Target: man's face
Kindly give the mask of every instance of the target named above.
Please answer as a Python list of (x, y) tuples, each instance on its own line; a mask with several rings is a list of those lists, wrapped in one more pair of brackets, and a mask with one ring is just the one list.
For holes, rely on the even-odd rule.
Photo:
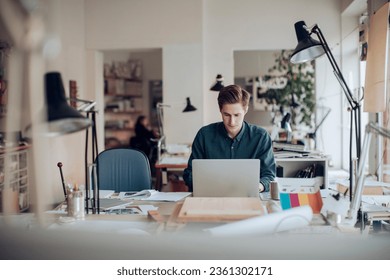
[(243, 123), (245, 114), (247, 113), (248, 109), (248, 107), (244, 108), (241, 103), (237, 103), (233, 104), (224, 104), (220, 112), (221, 112), (223, 122), (226, 130), (227, 130), (228, 134), (231, 138), (233, 138), (239, 133)]

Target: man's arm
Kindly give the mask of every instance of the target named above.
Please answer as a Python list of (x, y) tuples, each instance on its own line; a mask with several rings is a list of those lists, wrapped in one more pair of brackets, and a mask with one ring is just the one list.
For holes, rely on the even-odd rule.
[(260, 180), (259, 191), (261, 187), (260, 185), (262, 185), (263, 189), (262, 191), (269, 191), (269, 188), (270, 182), (274, 180), (275, 178), (276, 171), (276, 167), (273, 150), (272, 141), (268, 133), (264, 138), (264, 151), (260, 158), (261, 162), (260, 173)]
[(200, 130), (195, 137), (195, 138), (192, 144), (191, 150), (191, 154), (188, 161), (187, 166), (188, 167), (184, 169), (183, 175), (183, 179), (188, 187), (190, 192), (194, 191), (193, 190), (192, 169), (192, 160), (195, 159), (204, 158), (203, 152), (204, 150), (201, 139), (202, 138)]

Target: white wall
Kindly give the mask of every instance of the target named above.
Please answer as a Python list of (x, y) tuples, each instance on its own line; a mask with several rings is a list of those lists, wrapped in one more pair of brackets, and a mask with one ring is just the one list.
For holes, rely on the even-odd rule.
[[(44, 21), (46, 30), (43, 46), (47, 46), (49, 39), (56, 39), (60, 44), (60, 48), (58, 54), (54, 51), (51, 55), (43, 54), (44, 72), (57, 71), (61, 73), (63, 82), (67, 96), (69, 96), (69, 80), (73, 80), (77, 81), (78, 97), (86, 99), (87, 94), (85, 89), (86, 75), (85, 69), (86, 61), (86, 50), (84, 42), (84, 3), (77, 0), (64, 1), (58, 0), (52, 0), (50, 1), (41, 1), (45, 4), (46, 9), (42, 9), (42, 17)], [(45, 139), (37, 139), (33, 142), (35, 166), (31, 166), (31, 172), (36, 171), (37, 181), (35, 182), (42, 205), (46, 208), (50, 209), (54, 204), (64, 200), (64, 196), (57, 162), (63, 162), (63, 171), (66, 182), (84, 184), (84, 156), (85, 132), (77, 132), (77, 133)], [(40, 103), (35, 103), (36, 105), (32, 110), (34, 115), (45, 108), (39, 106)], [(42, 88), (42, 92), (36, 92), (37, 96), (31, 96), (32, 100), (40, 98), (44, 95)], [(33, 73), (39, 69), (32, 68)], [(42, 83), (43, 85), (43, 76), (41, 78)]]
[[(174, 45), (164, 47), (163, 52), (163, 93), (163, 103), (170, 104), (173, 106), (164, 109), (164, 129), (166, 136), (166, 140), (167, 144), (178, 143), (191, 144), (194, 137), (197, 131), (202, 125), (202, 117), (203, 109), (201, 104), (202, 96), (202, 48), (200, 44), (188, 44), (183, 45)], [(183, 113), (187, 96), (191, 99), (191, 103), (199, 110), (191, 112)]]
[[(330, 46), (334, 46), (340, 43), (340, 1), (323, 1), (319, 0), (311, 1), (300, 0), (296, 1), (284, 1), (280, 0), (272, 1), (205, 1), (204, 56), (206, 62), (204, 74), (205, 80), (209, 77), (214, 77), (217, 72), (224, 75), (226, 85), (234, 82), (233, 50), (259, 50), (282, 49), (294, 49), (297, 43), (294, 28), (294, 22), (304, 20), (309, 26), (318, 23), (325, 34)], [(326, 58), (316, 60), (317, 72), (317, 97), (335, 94), (336, 98), (323, 101), (334, 109), (323, 129), (332, 129), (332, 133), (326, 134), (326, 142), (320, 147), (327, 153), (331, 154), (334, 166), (341, 167), (341, 148), (340, 144), (341, 136), (341, 125), (334, 129), (339, 122), (340, 99), (336, 96), (341, 94), (337, 83)], [(205, 122), (211, 122), (219, 119), (214, 95), (208, 95), (204, 97), (205, 113)]]
[[(203, 124), (220, 120), (216, 99), (216, 93), (209, 91), (210, 84), (214, 81), (216, 74), (220, 73), (224, 75), (226, 84), (233, 84), (234, 74), (234, 67), (233, 50), (262, 50), (290, 48), (294, 48), (296, 44), (295, 34), (293, 25), (297, 21), (303, 19), (310, 25), (319, 22), (327, 32), (329, 42), (334, 45), (340, 39), (340, 1), (306, 1), (302, 0), (293, 2), (280, 1), (243, 1), (225, 0), (203, 1), (199, 0), (185, 1), (145, 1), (141, 3), (137, 1), (113, 1), (109, 3), (105, 1), (90, 1), (86, 0), (86, 45), (92, 49), (111, 49), (132, 48), (167, 47), (173, 46), (178, 49), (176, 60), (174, 53), (167, 51), (162, 53), (170, 54), (170, 61), (169, 68), (173, 67), (172, 73), (168, 75), (164, 73), (164, 100), (177, 100), (177, 97), (182, 96), (175, 76), (182, 71), (179, 67), (171, 66), (181, 62), (183, 51), (187, 52), (187, 56), (196, 56), (186, 44), (195, 43), (202, 45), (202, 59), (187, 66), (187, 72), (198, 67), (199, 71), (203, 71), (203, 88), (194, 93), (204, 108), (203, 115), (198, 116), (199, 120), (195, 123), (195, 127), (187, 126), (190, 136)], [(183, 136), (183, 132), (175, 128), (176, 122), (168, 122), (166, 126), (167, 138), (174, 142), (183, 140), (187, 142), (191, 138)], [(181, 80), (180, 87), (191, 89), (196, 87), (198, 76), (189, 76), (185, 79), (187, 86)], [(165, 16), (174, 8), (176, 12), (174, 18)], [(284, 15), (276, 20), (274, 15), (276, 11)], [(182, 116), (176, 114), (171, 120), (180, 120)], [(166, 58), (163, 54), (163, 64), (168, 64)], [(335, 163), (340, 162), (336, 155)], [(107, 17), (116, 19), (107, 21)]]
[[(299, 20), (305, 20), (309, 26), (315, 23), (320, 24), (331, 46), (336, 46), (340, 41), (340, 4), (338, 0), (326, 1), (321, 0), (271, 1), (255, 1), (215, 0), (211, 1), (195, 0), (182, 1), (178, 0), (160, 1), (121, 1), (85, 0), (85, 47), (91, 50), (106, 50), (144, 48), (163, 48), (163, 87), (165, 103), (179, 103), (187, 97), (191, 97), (191, 102), (200, 109), (190, 115), (182, 114), (180, 110), (165, 110), (165, 129), (167, 136), (167, 142), (191, 142), (196, 131), (204, 124), (220, 120), (216, 99), (216, 93), (209, 91), (210, 84), (214, 81), (216, 74), (220, 73), (224, 75), (226, 85), (234, 82), (234, 67), (233, 50), (252, 50), (287, 49), (295, 48), (296, 43), (294, 23)], [(325, 59), (318, 61), (319, 75), (329, 79), (317, 81), (323, 95), (338, 91), (337, 84)], [(339, 147), (335, 152), (331, 151), (334, 164), (340, 166), (340, 128), (329, 138), (335, 142), (328, 141), (324, 147)], [(331, 114), (328, 123), (338, 123), (340, 117), (336, 114)], [(340, 104), (340, 100), (327, 100), (333, 104), (334, 111), (338, 112), (334, 104)], [(275, 13), (282, 15), (275, 20)], [(324, 69), (321, 73), (321, 63)]]
[[(190, 97), (193, 104), (201, 109), (202, 63), (201, 49), (202, 31), (202, 0), (192, 0), (182, 1), (178, 0), (160, 1), (149, 0), (145, 1), (95, 1), (85, 0), (86, 13), (85, 17), (86, 25), (86, 44), (88, 48), (98, 50), (108, 50), (150, 48), (161, 48), (163, 52), (163, 81), (164, 103), (171, 103), (181, 107), (186, 97)], [(190, 143), (196, 131), (202, 124), (202, 114), (200, 110), (193, 113), (181, 115), (181, 110), (165, 110), (165, 130), (167, 134), (167, 143)]]

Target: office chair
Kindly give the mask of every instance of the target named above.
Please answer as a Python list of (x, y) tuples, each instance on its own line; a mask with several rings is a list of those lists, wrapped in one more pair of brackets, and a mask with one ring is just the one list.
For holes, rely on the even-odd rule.
[(140, 150), (129, 148), (113, 148), (102, 151), (95, 159), (96, 167), (97, 182), (100, 190), (114, 190), (115, 192), (132, 191), (138, 191), (146, 189), (151, 189), (152, 184), (150, 164), (146, 155)]

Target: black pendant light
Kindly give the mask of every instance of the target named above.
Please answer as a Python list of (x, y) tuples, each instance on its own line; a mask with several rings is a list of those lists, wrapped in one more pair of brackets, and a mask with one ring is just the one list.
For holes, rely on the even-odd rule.
[(224, 79), (222, 75), (220, 74), (218, 74), (216, 78), (216, 83), (209, 89), (212, 91), (218, 91), (218, 92), (224, 87), (223, 83), (223, 79)]
[(186, 100), (186, 106), (182, 112), (187, 112), (196, 111), (197, 109), (192, 105), (189, 97), (187, 97)]

